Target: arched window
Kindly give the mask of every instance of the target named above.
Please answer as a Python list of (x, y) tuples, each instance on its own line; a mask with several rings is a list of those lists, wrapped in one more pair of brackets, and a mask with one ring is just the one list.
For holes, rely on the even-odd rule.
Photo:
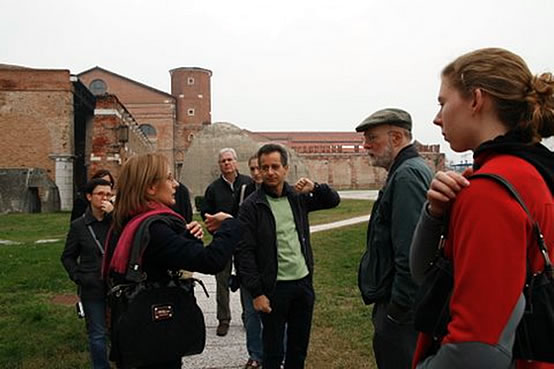
[(148, 124), (143, 124), (139, 126), (139, 127), (144, 134), (149, 137), (155, 137), (157, 134), (156, 130), (152, 125)]
[(103, 80), (99, 79), (95, 79), (90, 83), (89, 88), (91, 92), (95, 95), (101, 95), (105, 94), (107, 90), (107, 86), (105, 82)]

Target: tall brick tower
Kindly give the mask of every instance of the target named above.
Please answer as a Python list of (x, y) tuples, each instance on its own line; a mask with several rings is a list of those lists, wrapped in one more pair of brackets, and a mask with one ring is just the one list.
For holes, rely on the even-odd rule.
[(179, 67), (169, 71), (171, 78), (171, 95), (175, 97), (176, 101), (176, 119), (174, 139), (175, 141), (175, 154), (176, 174), (180, 176), (180, 171), (184, 158), (184, 154), (191, 142), (197, 132), (201, 130), (203, 126), (211, 124), (211, 81), (212, 71), (203, 68), (193, 67)]

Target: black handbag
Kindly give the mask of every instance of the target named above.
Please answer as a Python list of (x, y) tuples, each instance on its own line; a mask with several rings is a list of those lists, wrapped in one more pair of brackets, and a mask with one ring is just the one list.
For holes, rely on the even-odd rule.
[(111, 324), (110, 335), (111, 343), (110, 360), (115, 361), (120, 368), (129, 368), (170, 361), (183, 356), (198, 354), (204, 350), (206, 332), (203, 314), (196, 302), (193, 290), (194, 283), (198, 280), (189, 279), (185, 280), (174, 278), (166, 284), (144, 282), (117, 285), (111, 289), (108, 298), (108, 304), (111, 310)]
[[(490, 178), (504, 186), (518, 202), (527, 214), (533, 226), (537, 244), (545, 264), (543, 271), (536, 273), (532, 273), (528, 262), (526, 282), (523, 289), (526, 302), (524, 314), (517, 328), (513, 352), (513, 357), (517, 359), (538, 361), (554, 363), (554, 273), (545, 242), (538, 223), (534, 220), (520, 196), (510, 183), (502, 177), (494, 174), (480, 173), (471, 178)], [(450, 320), (449, 306), (453, 285), (452, 263), (444, 257), (442, 249), (447, 236), (446, 227), (443, 232), (436, 257), (429, 267), (415, 299), (414, 312), (414, 324), (416, 329), (431, 336), (435, 342), (434, 348), (447, 333), (447, 326)]]
[(111, 271), (109, 277), (109, 286), (107, 302), (108, 328), (111, 343), (110, 360), (116, 362), (118, 368), (131, 368), (156, 364), (175, 360), (183, 356), (198, 354), (204, 350), (206, 335), (204, 316), (196, 301), (194, 294), (194, 287), (196, 283), (200, 284), (205, 293), (209, 297), (203, 282), (194, 278), (180, 279), (179, 273), (169, 271), (166, 282), (150, 281), (142, 270), (141, 259), (149, 239), (149, 225), (156, 220), (168, 221), (167, 217), (151, 216), (140, 225), (133, 239), (126, 273), (124, 275)]

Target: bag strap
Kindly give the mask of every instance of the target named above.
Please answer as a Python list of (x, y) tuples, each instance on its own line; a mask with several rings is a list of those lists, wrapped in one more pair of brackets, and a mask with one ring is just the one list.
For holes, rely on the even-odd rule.
[(552, 273), (552, 265), (544, 239), (542, 232), (538, 223), (533, 217), (522, 199), (519, 194), (515, 189), (510, 182), (500, 175), (488, 173), (479, 173), (471, 176), (470, 178), (487, 178), (492, 179), (498, 183), (504, 186), (520, 205), (527, 214), (533, 226), (533, 229), (537, 240), (537, 244), (540, 252), (544, 260), (545, 264), (544, 272)]
[[(87, 226), (88, 230), (95, 242), (102, 256), (105, 254), (104, 249), (98, 239), (91, 225), (89, 223)], [(83, 214), (82, 217), (85, 218), (85, 214)]]

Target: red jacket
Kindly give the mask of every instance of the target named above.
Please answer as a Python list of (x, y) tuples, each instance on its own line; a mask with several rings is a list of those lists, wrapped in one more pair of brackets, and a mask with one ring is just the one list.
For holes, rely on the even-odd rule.
[[(489, 179), (478, 178), (471, 180), (470, 186), (460, 192), (451, 209), (449, 225), (449, 235), (445, 248), (446, 257), (453, 261), (454, 271), (454, 287), (450, 304), (451, 320), (448, 326), (448, 333), (441, 342), (441, 347), (435, 357), (442, 355), (441, 363), (449, 362), (447, 356), (470, 344), (484, 344), (485, 349), (498, 350), (502, 336), (521, 296), (526, 274), (526, 257), (528, 253), (534, 271), (542, 269), (543, 265), (527, 214), (503, 186)], [(482, 165), (476, 173), (495, 173), (507, 179), (517, 190), (543, 231), (550, 256), (554, 260), (554, 211), (553, 196), (541, 175), (529, 162), (511, 155), (484, 153), (475, 159)], [(428, 337), (420, 335), (414, 359), (414, 367), (424, 368), (432, 367), (433, 357), (424, 357), (430, 342)], [(518, 368), (554, 368), (553, 364), (532, 363), (518, 364)]]

